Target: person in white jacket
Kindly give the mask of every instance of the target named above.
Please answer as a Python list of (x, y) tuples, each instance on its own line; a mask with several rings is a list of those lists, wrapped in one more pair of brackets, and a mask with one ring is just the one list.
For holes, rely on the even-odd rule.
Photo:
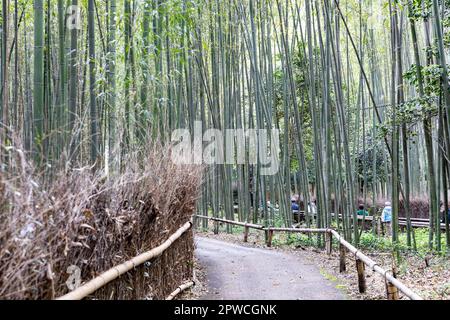
[(385, 202), (385, 206), (382, 212), (381, 217), (381, 221), (386, 231), (388, 236), (391, 236), (392, 232), (392, 210), (391, 203), (389, 202)]

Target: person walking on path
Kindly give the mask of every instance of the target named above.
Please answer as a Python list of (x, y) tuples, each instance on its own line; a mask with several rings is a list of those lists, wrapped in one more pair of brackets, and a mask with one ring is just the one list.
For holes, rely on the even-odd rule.
[(391, 204), (388, 200), (386, 203), (385, 201), (385, 206), (382, 212), (381, 217), (381, 221), (384, 227), (383, 229), (386, 230), (387, 235), (391, 237), (392, 231), (391, 227), (392, 228), (391, 224), (392, 220), (392, 209)]

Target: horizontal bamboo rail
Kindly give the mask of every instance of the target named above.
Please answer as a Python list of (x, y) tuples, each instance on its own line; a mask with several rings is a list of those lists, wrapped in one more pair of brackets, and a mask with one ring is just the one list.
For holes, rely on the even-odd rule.
[(181, 285), (168, 296), (165, 300), (173, 300), (178, 294), (191, 287), (195, 285), (195, 282), (191, 280)]
[(125, 262), (110, 269), (76, 289), (56, 299), (57, 300), (80, 300), (104, 286), (108, 283), (114, 280), (123, 274), (144, 263), (147, 261), (160, 255), (166, 250), (179, 238), (192, 227), (192, 222), (190, 221), (186, 223), (164, 242), (161, 245), (139, 255)]
[(208, 219), (212, 221), (221, 222), (233, 225), (241, 226), (256, 229), (262, 230), (266, 228), (265, 227), (261, 225), (254, 224), (241, 222), (228, 220), (220, 218), (203, 216), (201, 215), (195, 215), (194, 218)]
[(320, 228), (314, 229), (316, 228), (285, 228), (267, 227), (269, 228), (265, 228), (270, 231), (283, 232), (302, 233), (327, 233), (331, 230), (330, 229)]
[[(401, 291), (404, 295), (413, 300), (423, 300), (420, 296), (415, 293), (400, 281), (383, 269), (374, 261), (364, 254), (351, 244), (344, 239), (338, 232), (330, 228), (325, 229), (301, 228), (285, 228), (265, 227), (261, 225), (249, 224), (217, 218), (202, 216), (195, 216), (201, 218), (236, 225), (246, 226), (246, 238), (247, 236), (247, 228), (251, 228), (261, 230), (272, 233), (277, 232), (311, 233), (322, 233), (327, 234), (327, 253), (331, 253), (332, 236), (334, 236), (340, 245), (340, 268), (341, 272), (345, 270), (345, 248), (353, 254), (357, 264), (358, 274), (358, 278), (361, 283), (365, 282), (364, 274), (364, 270), (358, 262), (358, 260), (375, 272), (381, 275), (385, 278), (388, 294), (389, 297), (391, 294), (392, 287), (394, 287)], [(267, 246), (271, 246), (269, 242)]]

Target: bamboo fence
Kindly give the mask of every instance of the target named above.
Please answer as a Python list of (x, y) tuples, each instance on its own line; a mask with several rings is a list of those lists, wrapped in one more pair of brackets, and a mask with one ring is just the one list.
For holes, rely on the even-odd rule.
[(191, 287), (195, 285), (195, 282), (191, 280), (181, 285), (169, 295), (166, 299), (167, 300), (173, 300), (178, 294)]
[(125, 273), (144, 263), (149, 260), (154, 258), (162, 254), (166, 250), (179, 238), (192, 227), (192, 221), (185, 223), (185, 224), (173, 234), (163, 243), (161, 245), (139, 255), (125, 262), (110, 269), (76, 289), (56, 299), (57, 300), (81, 300), (120, 276)]

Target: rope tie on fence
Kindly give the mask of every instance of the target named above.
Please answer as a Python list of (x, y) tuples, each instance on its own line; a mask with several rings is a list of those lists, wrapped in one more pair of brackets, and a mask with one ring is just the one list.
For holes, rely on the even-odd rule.
[(375, 262), (371, 267), (371, 269), (374, 273), (375, 271), (375, 267), (378, 266), (380, 266)]
[(384, 279), (386, 284), (386, 286), (388, 282), (387, 277), (388, 270), (385, 270), (384, 275)]

